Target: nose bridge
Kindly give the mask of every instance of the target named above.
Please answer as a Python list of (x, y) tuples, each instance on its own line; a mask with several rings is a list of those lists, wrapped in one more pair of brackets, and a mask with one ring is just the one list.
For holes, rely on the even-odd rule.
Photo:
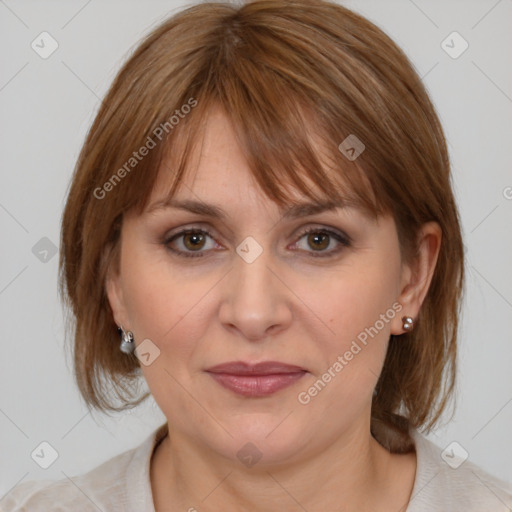
[(243, 255), (235, 258), (232, 287), (233, 297), (240, 306), (246, 307), (248, 313), (251, 309), (254, 314), (262, 314), (265, 310), (270, 308), (272, 302), (275, 298), (271, 292), (273, 286), (271, 282), (272, 275), (268, 267), (271, 264), (269, 251), (263, 251), (253, 260), (246, 260)]
[(249, 247), (248, 251), (243, 252), (244, 247), (241, 243), (233, 263), (234, 267), (226, 284), (226, 291), (221, 309), (221, 322), (232, 329), (235, 328), (248, 338), (254, 340), (263, 338), (271, 332), (275, 333), (279, 327), (284, 328), (289, 322), (292, 316), (287, 303), (285, 288), (270, 269), (273, 265), (270, 251), (262, 251), (255, 258), (253, 253), (251, 258), (246, 257), (254, 248)]
[(235, 277), (234, 290), (237, 294), (239, 299), (246, 300), (250, 303), (253, 299), (261, 302), (261, 296), (270, 300), (269, 291), (272, 286), (270, 282), (272, 275), (268, 267), (270, 263), (269, 258), (267, 253), (261, 253), (253, 262), (248, 262), (241, 257), (235, 260), (234, 279)]

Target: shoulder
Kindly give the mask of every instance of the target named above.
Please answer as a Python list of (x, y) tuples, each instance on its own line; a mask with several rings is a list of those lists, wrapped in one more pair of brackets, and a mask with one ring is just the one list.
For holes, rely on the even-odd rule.
[(151, 510), (152, 500), (149, 476), (149, 463), (155, 445), (162, 437), (165, 425), (156, 431), (137, 447), (115, 456), (88, 472), (78, 476), (67, 477), (54, 481), (49, 480), (31, 481), (19, 484), (0, 501), (0, 511), (5, 512), (20, 512), (24, 511), (37, 512), (62, 512), (72, 510), (78, 510), (85, 512), (103, 510), (113, 510), (140, 511)]
[(19, 484), (4, 497), (1, 502), (1, 508), (2, 512), (23, 512), (27, 511), (40, 512), (47, 511), (62, 512), (78, 507), (86, 512), (94, 510), (98, 510), (93, 503), (88, 501), (87, 497), (88, 489), (85, 490), (83, 495), (78, 488), (74, 488), (70, 481), (62, 480), (55, 481), (47, 480), (30, 481)]
[(415, 482), (407, 512), (453, 511), (477, 512), (509, 512), (512, 507), (512, 484), (503, 481), (493, 476), (466, 459), (467, 454), (461, 446), (456, 444), (450, 445), (444, 450), (414, 430), (412, 436), (415, 442), (417, 457), (417, 468)]

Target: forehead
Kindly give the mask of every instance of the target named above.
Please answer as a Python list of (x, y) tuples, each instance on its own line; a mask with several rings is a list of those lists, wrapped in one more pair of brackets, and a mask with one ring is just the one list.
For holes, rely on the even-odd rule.
[[(223, 190), (228, 189), (233, 193), (237, 190), (244, 190), (249, 191), (256, 188), (256, 183), (249, 169), (248, 163), (232, 125), (228, 118), (222, 111), (216, 109), (209, 114), (200, 130), (196, 135), (188, 160), (186, 170), (180, 188), (180, 194), (189, 195), (193, 190), (196, 194), (201, 192), (209, 194)], [(175, 165), (175, 159), (171, 153), (166, 157), (162, 163), (156, 183), (154, 193), (158, 195), (164, 193), (173, 177), (173, 172)]]
[(269, 208), (275, 207), (268, 199), (276, 204), (280, 213), (293, 206), (306, 202), (323, 205), (342, 204), (358, 208), (375, 219), (386, 212), (381, 206), (365, 173), (355, 163), (345, 161), (336, 144), (336, 135), (325, 131), (312, 116), (303, 116), (299, 122), (301, 126), (294, 132), (295, 125), (288, 127), (294, 133), (283, 133), (280, 125), (276, 128), (272, 123), (262, 125), (261, 129), (255, 130), (249, 119), (238, 118), (214, 101), (206, 100), (180, 124), (179, 128), (164, 148), (158, 165), (144, 194), (136, 209), (138, 215), (174, 198), (223, 204), (227, 206), (235, 200), (242, 201), (248, 199), (264, 201)]
[[(190, 152), (187, 157), (187, 165), (174, 193), (169, 194), (175, 179), (179, 151), (169, 151), (162, 160), (151, 196), (150, 204), (173, 196), (182, 197), (213, 197), (217, 194), (225, 196), (236, 195), (248, 196), (266, 194), (258, 180), (244, 149), (243, 139), (223, 110), (214, 106), (208, 113), (198, 131), (194, 133)], [(272, 175), (267, 178), (272, 179), (285, 191), (285, 199), (279, 203), (292, 205), (309, 198), (313, 198), (323, 203), (328, 202), (332, 199), (318, 186), (305, 169), (298, 165), (294, 169), (293, 176), (284, 176), (277, 163), (271, 167)], [(321, 163), (323, 170), (335, 183), (332, 192), (341, 195), (343, 190), (349, 190), (348, 185), (342, 173), (335, 169), (332, 158), (320, 137), (316, 136), (311, 130), (311, 143)], [(303, 187), (297, 186), (299, 180), (303, 183)]]

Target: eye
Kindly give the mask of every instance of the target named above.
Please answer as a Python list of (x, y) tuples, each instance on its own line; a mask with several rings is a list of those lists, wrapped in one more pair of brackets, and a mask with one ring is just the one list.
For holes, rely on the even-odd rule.
[(338, 253), (345, 247), (350, 246), (350, 240), (348, 236), (328, 229), (318, 228), (310, 228), (301, 233), (298, 241), (294, 244), (294, 248), (300, 249), (310, 253), (315, 257), (328, 257)]
[(204, 256), (204, 253), (217, 247), (217, 245), (210, 233), (202, 229), (198, 229), (190, 228), (179, 232), (170, 236), (164, 241), (164, 245), (171, 251), (185, 257), (200, 257)]

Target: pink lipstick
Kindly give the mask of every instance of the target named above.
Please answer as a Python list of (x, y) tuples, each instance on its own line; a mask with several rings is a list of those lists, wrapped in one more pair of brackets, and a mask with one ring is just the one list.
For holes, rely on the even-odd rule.
[(274, 361), (268, 361), (255, 364), (252, 364), (241, 361), (235, 361), (217, 365), (206, 370), (220, 385), (240, 395), (250, 397), (262, 397), (270, 395), (289, 386), (302, 377), (307, 372), (303, 368), (296, 366)]

